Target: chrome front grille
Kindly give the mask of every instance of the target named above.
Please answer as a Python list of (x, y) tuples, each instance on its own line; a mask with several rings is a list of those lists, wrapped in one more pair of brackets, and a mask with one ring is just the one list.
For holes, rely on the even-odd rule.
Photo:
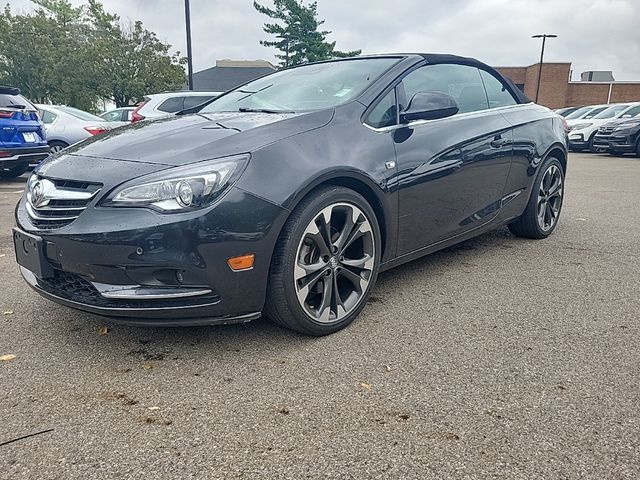
[(599, 128), (599, 133), (611, 133), (614, 129), (616, 127), (612, 126), (603, 126)]
[(49, 179), (33, 175), (29, 180), (27, 188), (27, 196), (26, 209), (34, 225), (40, 228), (47, 229), (59, 228), (68, 225), (77, 218), (101, 189), (101, 184), (69, 180)]

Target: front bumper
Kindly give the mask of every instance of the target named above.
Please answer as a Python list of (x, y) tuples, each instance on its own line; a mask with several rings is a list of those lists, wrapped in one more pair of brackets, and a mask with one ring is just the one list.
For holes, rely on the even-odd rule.
[(606, 151), (624, 153), (630, 153), (635, 152), (635, 142), (630, 135), (624, 135), (609, 133), (598, 133), (595, 137), (594, 146), (598, 148)]
[[(22, 274), (27, 283), (44, 297), (67, 306), (107, 317), (129, 324), (157, 326), (196, 325), (245, 322), (260, 316), (264, 304), (271, 257), (279, 232), (287, 217), (285, 209), (236, 188), (232, 188), (215, 206), (203, 211), (175, 215), (160, 214), (143, 208), (108, 208), (91, 205), (68, 225), (47, 231), (34, 225), (26, 211), (24, 197), (16, 208), (16, 220), (19, 228), (43, 239), (43, 254), (52, 274), (40, 279), (33, 272), (21, 267)], [(228, 258), (255, 252), (255, 261), (252, 270), (234, 272), (227, 265)]]
[(568, 143), (570, 149), (577, 150), (583, 150), (589, 148), (589, 139), (585, 140), (584, 134), (579, 133), (575, 133), (569, 132)]

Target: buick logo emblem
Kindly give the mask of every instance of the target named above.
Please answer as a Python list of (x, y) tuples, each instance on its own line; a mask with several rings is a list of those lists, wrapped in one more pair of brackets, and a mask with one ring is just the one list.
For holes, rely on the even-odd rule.
[(339, 264), (337, 258), (335, 257), (331, 257), (329, 261), (330, 266), (335, 269), (338, 265)]
[(46, 201), (44, 187), (43, 183), (40, 181), (36, 181), (33, 185), (31, 189), (30, 201), (33, 206), (37, 208), (43, 205)]

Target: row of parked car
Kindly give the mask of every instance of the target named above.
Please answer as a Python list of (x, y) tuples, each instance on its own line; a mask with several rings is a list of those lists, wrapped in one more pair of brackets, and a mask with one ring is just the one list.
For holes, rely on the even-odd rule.
[(566, 118), (569, 130), (569, 148), (574, 151), (607, 152), (614, 155), (619, 155), (627, 153), (634, 153), (640, 157), (640, 102), (631, 102), (627, 103), (606, 104), (566, 108), (555, 111)]
[(217, 97), (221, 92), (173, 92), (149, 95), (135, 107), (118, 108), (105, 112), (99, 116), (75, 108), (62, 105), (34, 104), (21, 95), (18, 88), (0, 87), (0, 178), (12, 178), (22, 175), (29, 167), (38, 163), (47, 156), (80, 141), (129, 123), (171, 115), (194, 107)]

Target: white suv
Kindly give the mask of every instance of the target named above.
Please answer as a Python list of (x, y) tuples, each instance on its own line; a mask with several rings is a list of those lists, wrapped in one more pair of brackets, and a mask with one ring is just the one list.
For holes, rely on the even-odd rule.
[(144, 97), (144, 101), (138, 105), (131, 115), (131, 122), (136, 122), (144, 119), (148, 119), (164, 117), (172, 115), (182, 110), (194, 107), (219, 96), (224, 92), (179, 91), (148, 95)]
[(632, 118), (640, 113), (640, 102), (630, 103), (613, 104), (608, 108), (589, 119), (568, 119), (567, 122), (569, 129), (569, 149), (576, 151), (588, 150), (592, 152), (597, 152), (598, 150), (594, 145), (595, 136), (600, 126), (612, 120), (620, 118)]

